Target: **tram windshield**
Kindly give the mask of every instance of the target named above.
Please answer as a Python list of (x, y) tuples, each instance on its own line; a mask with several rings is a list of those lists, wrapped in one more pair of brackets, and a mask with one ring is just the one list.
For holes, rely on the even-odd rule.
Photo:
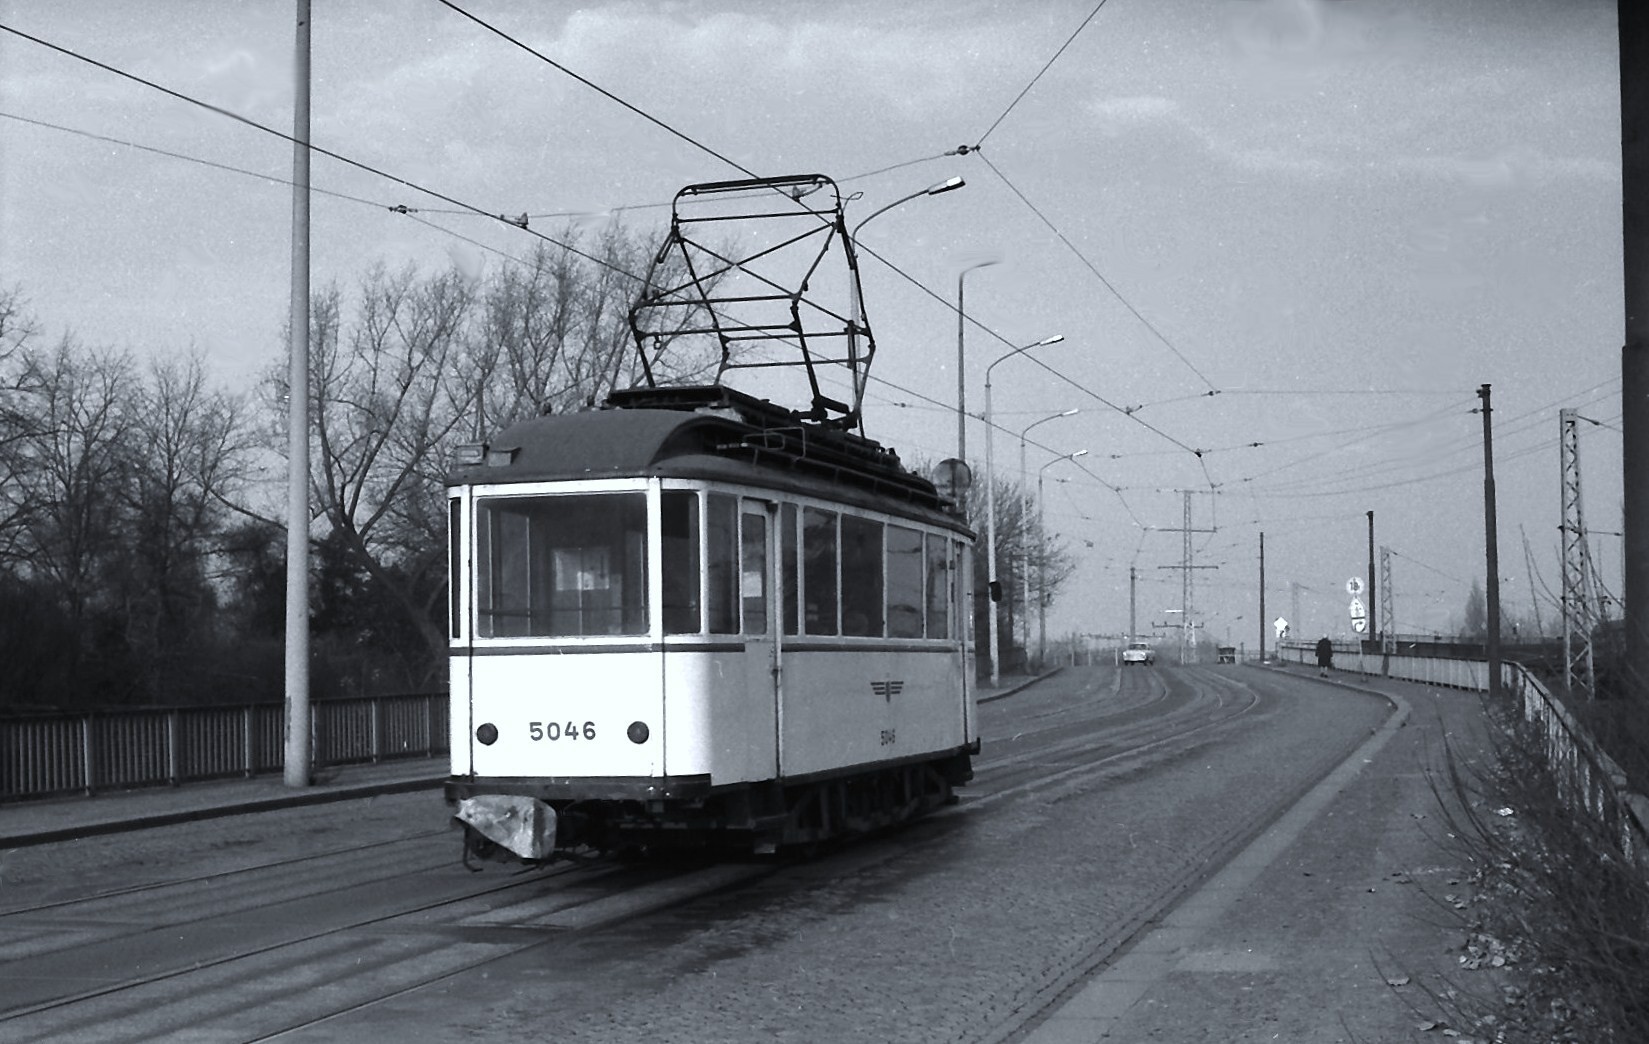
[(477, 637), (562, 637), (602, 635), (639, 635), (647, 633), (646, 590), (646, 497), (640, 492), (483, 499), (478, 502), (476, 585)]

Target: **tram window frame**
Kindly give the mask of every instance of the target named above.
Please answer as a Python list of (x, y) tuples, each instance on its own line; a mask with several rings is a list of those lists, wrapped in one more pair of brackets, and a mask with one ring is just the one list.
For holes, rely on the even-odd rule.
[(795, 503), (786, 502), (781, 505), (779, 527), (779, 542), (781, 563), (783, 610), (783, 633), (788, 636), (799, 636), (800, 611), (799, 524), (799, 508)]
[(842, 581), (839, 587), (841, 606), (842, 635), (852, 637), (884, 637), (885, 608), (884, 545), (884, 523), (880, 520), (843, 512), (841, 519), (840, 554), (839, 558)]
[(768, 551), (768, 515), (763, 505), (756, 501), (744, 500), (741, 505), (739, 517), (739, 552), (740, 560), (739, 591), (743, 634), (765, 636), (768, 632), (768, 605), (770, 593)]
[(839, 513), (807, 505), (802, 511), (802, 587), (801, 591), (805, 630), (808, 635), (833, 636), (840, 634)]
[[(641, 637), (649, 633), (647, 582), (647, 498), (639, 491), (484, 497), (476, 505), (475, 617), (477, 638), (573, 638), (597, 636)], [(571, 513), (583, 509), (584, 518)]]
[(703, 627), (701, 578), (700, 517), (699, 493), (695, 490), (664, 490), (661, 494), (661, 533), (662, 627), (665, 635), (700, 634)]
[(456, 640), (464, 636), (462, 625), (463, 563), (463, 500), (452, 496), (449, 500), (449, 628), (450, 638)]
[(925, 538), (926, 556), (925, 575), (926, 589), (926, 637), (934, 639), (950, 639), (952, 631), (951, 620), (952, 541), (942, 534), (926, 533)]
[(923, 531), (890, 523), (883, 534), (886, 559), (886, 616), (887, 636), (894, 638), (924, 638), (925, 585), (926, 571)]

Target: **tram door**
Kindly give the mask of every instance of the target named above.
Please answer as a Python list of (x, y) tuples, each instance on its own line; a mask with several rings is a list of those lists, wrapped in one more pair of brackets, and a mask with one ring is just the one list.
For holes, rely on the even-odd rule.
[(777, 505), (763, 501), (744, 499), (740, 511), (740, 595), (745, 654), (746, 692), (753, 702), (770, 708), (774, 721), (771, 772), (778, 773), (778, 722), (781, 675), (779, 611), (776, 584), (778, 553), (776, 534)]

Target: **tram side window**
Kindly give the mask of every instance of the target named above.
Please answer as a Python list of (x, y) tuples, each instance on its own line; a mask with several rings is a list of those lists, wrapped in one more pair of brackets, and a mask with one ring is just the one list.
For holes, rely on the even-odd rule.
[(662, 549), (663, 623), (665, 634), (696, 634), (701, 630), (700, 601), (699, 497), (695, 491), (667, 491), (662, 494)]
[(787, 503), (782, 506), (780, 519), (780, 549), (783, 592), (784, 631), (785, 635), (797, 635), (799, 631), (799, 581), (797, 551), (797, 505)]
[(881, 637), (883, 633), (884, 591), (883, 560), (883, 526), (882, 522), (849, 515), (842, 515), (842, 630), (844, 635)]
[(523, 498), (489, 498), (480, 502), (478, 516), (477, 637), (553, 637), (647, 633), (645, 558), (646, 501), (643, 494), (598, 494)]
[(713, 634), (735, 634), (739, 632), (739, 580), (738, 561), (737, 498), (723, 494), (712, 494), (707, 497), (705, 529), (706, 533), (706, 566), (708, 631)]
[(926, 534), (927, 575), (927, 614), (926, 633), (928, 638), (946, 638), (950, 637), (949, 622), (950, 578), (949, 540), (941, 535)]
[(924, 580), (923, 533), (891, 524), (886, 530), (888, 636), (899, 638), (923, 638)]
[(838, 562), (837, 517), (836, 513), (806, 507), (803, 512), (803, 592), (805, 603), (805, 628), (809, 635), (834, 635), (838, 633), (837, 566)]

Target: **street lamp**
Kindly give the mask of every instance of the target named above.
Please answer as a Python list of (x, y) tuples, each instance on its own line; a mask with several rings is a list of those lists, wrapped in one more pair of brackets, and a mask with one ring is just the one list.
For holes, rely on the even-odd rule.
[[(961, 188), (966, 184), (962, 176), (953, 176), (926, 188), (901, 197), (879, 208), (857, 223), (848, 237), (849, 255), (851, 268), (850, 291), (851, 302), (848, 335), (848, 355), (857, 375), (858, 345), (859, 331), (867, 326), (864, 318), (862, 297), (857, 264), (857, 236), (864, 225), (879, 215), (904, 203), (924, 195), (935, 195)], [(855, 394), (862, 390), (855, 388)]]
[[(1080, 409), (1075, 408), (1046, 416), (1034, 421), (1021, 430), (1019, 437), (1019, 472), (1021, 497), (1025, 497), (1028, 486), (1028, 475), (1026, 463), (1026, 452), (1027, 438), (1029, 431), (1040, 425), (1059, 418), (1073, 416), (1079, 413)], [(1026, 614), (1025, 623), (1025, 644), (1028, 651), (1029, 645), (1029, 621), (1028, 614), (1030, 602), (1029, 563), (1029, 549), (1027, 545), (1024, 555), (1025, 566), (1022, 570), (1022, 600)], [(1028, 523), (1024, 526), (1028, 534)]]
[[(1039, 669), (1045, 660), (1046, 628), (1046, 559), (1044, 554), (1039, 560), (1039, 624), (1038, 662)], [(1038, 481), (1038, 525), (1039, 537), (1043, 531), (1043, 521), (1045, 517), (1043, 483), (1045, 473), (1048, 467), (1066, 461), (1072, 461), (1087, 454), (1087, 450), (1083, 449), (1062, 456), (1048, 462), (1039, 470)]]
[(964, 333), (966, 319), (964, 308), (964, 279), (968, 272), (999, 263), (995, 260), (985, 260), (966, 267), (958, 274), (957, 335), (957, 383), (958, 393), (957, 416), (957, 458), (966, 462), (966, 413)]
[[(1003, 354), (987, 366), (985, 376), (985, 405), (983, 417), (986, 437), (987, 543), (988, 598), (991, 603), (988, 614), (991, 684), (994, 689), (1000, 682), (999, 660), (1000, 656), (999, 624), (996, 603), (999, 596), (999, 584), (996, 568), (996, 532), (993, 457), (992, 391), (991, 372), (999, 363), (1028, 350), (1062, 341), (1064, 335), (1054, 335)], [(959, 329), (959, 360), (961, 342)], [(959, 308), (960, 304), (960, 283), (959, 279)]]
[[(959, 189), (965, 185), (965, 180), (960, 176), (954, 176), (945, 180), (899, 198), (879, 208), (857, 223), (854, 227), (849, 238), (854, 249), (855, 259), (857, 252), (857, 236), (864, 225), (878, 216), (904, 203), (924, 195), (935, 195)], [(858, 282), (855, 278), (853, 288), (853, 320), (858, 323), (862, 318), (863, 309), (858, 290)]]

